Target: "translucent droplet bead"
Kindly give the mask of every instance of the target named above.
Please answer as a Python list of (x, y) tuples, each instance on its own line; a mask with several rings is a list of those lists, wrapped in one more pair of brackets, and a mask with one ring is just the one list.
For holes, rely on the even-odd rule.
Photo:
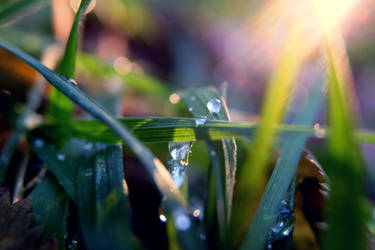
[(217, 114), (219, 114), (222, 106), (221, 101), (218, 99), (211, 99), (207, 104), (206, 106), (210, 113)]
[(206, 123), (207, 117), (203, 116), (204, 117), (200, 117), (195, 119), (195, 124), (196, 126), (203, 125)]
[(165, 215), (164, 214), (160, 214), (159, 217), (160, 221), (165, 223), (166, 221), (167, 223), (167, 219)]
[(194, 110), (192, 109), (194, 108), (190, 107), (187, 109), (191, 112)]
[(44, 146), (44, 141), (40, 139), (35, 139), (37, 140), (33, 140), (35, 141), (33, 142), (35, 147), (40, 148)]
[(169, 151), (171, 156), (173, 160), (180, 161), (184, 160), (190, 150), (190, 143), (188, 142), (170, 142), (168, 146), (169, 146)]
[(68, 77), (62, 76), (61, 77), (62, 79), (66, 81), (75, 86), (78, 86), (78, 83), (73, 79)]
[(56, 158), (60, 161), (64, 161), (65, 159), (65, 155), (63, 154), (57, 154)]
[(178, 209), (173, 212), (174, 223), (177, 230), (181, 231), (185, 231), (189, 229), (191, 225), (191, 221), (189, 217), (186, 213), (186, 212), (181, 209)]

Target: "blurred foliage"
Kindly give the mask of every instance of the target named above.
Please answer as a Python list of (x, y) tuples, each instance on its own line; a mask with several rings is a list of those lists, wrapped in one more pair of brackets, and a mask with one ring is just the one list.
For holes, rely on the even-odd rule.
[[(375, 111), (373, 82), (375, 78), (373, 44), (375, 33), (370, 29), (375, 5), (372, 0), (292, 1), (277, 0), (267, 1), (219, 0), (191, 1), (152, 0), (64, 1), (21, 0), (15, 1), (0, 0), (0, 108), (0, 184), (9, 188), (11, 196), (2, 188), (0, 194), (0, 244), (26, 244), (56, 248), (55, 235), (60, 249), (291, 249), (362, 249), (373, 246), (373, 205), (375, 194), (374, 169), (375, 119), (370, 115)], [(36, 223), (44, 228), (31, 226), (29, 197)]]

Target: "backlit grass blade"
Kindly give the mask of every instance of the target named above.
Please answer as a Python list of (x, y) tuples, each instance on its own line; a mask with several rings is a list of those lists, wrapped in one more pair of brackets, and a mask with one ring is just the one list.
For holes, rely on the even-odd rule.
[[(261, 201), (244, 242), (241, 247), (244, 249), (265, 249), (271, 228), (274, 224), (279, 214), (280, 207), (283, 200), (286, 197), (288, 188), (296, 173), (296, 169), (302, 153), (308, 138), (308, 136), (304, 134), (295, 134), (286, 137), (281, 146), (281, 154), (279, 158), (262, 197)], [(312, 125), (323, 100), (323, 86), (324, 80), (322, 76), (309, 90), (309, 97), (307, 102), (303, 108), (300, 111), (293, 124), (304, 125)]]
[(47, 68), (29, 55), (18, 49), (0, 42), (0, 46), (12, 53), (27, 63), (41, 74), (54, 86), (67, 96), (84, 110), (105, 124), (120, 137), (123, 141), (134, 153), (143, 164), (148, 172), (153, 178), (161, 193), (166, 196), (165, 203), (168, 209), (172, 211), (174, 208), (186, 207), (186, 202), (183, 198), (178, 190), (175, 186), (171, 177), (168, 171), (158, 158), (146, 147), (125, 127), (76, 86), (65, 80), (54, 72)]
[[(91, 1), (92, 0), (82, 0), (79, 8), (75, 16), (72, 28), (68, 39), (63, 57), (58, 67), (57, 72), (61, 75), (68, 78), (74, 78), (75, 73), (77, 52), (78, 48), (79, 26), (80, 21), (84, 15)], [(49, 98), (48, 115), (50, 119), (57, 121), (70, 120), (73, 114), (73, 105), (72, 101), (59, 91), (52, 87)]]
[(327, 214), (328, 224), (328, 231), (324, 238), (324, 249), (366, 249), (365, 219), (366, 219), (364, 204), (364, 164), (361, 153), (356, 141), (354, 134), (351, 110), (349, 104), (353, 102), (349, 99), (348, 87), (350, 75), (350, 69), (347, 61), (346, 52), (342, 40), (331, 35), (327, 39), (327, 48), (328, 94), (328, 120), (331, 127), (331, 132), (328, 138), (327, 144), (330, 155), (330, 159), (327, 169), (330, 182), (330, 191)]
[(251, 211), (254, 206), (254, 200), (260, 186), (264, 185), (265, 179), (266, 164), (270, 161), (270, 152), (272, 152), (274, 142), (276, 138), (276, 131), (273, 126), (280, 122), (283, 118), (286, 107), (291, 93), (293, 89), (293, 84), (301, 66), (304, 58), (301, 36), (299, 31), (291, 32), (285, 42), (274, 72), (271, 77), (270, 84), (267, 91), (264, 104), (262, 105), (261, 116), (261, 125), (257, 131), (253, 143), (250, 148), (248, 159), (244, 166), (241, 170), (236, 184), (233, 205), (231, 225), (231, 236), (234, 245), (239, 244), (240, 238), (244, 236), (248, 229), (251, 219)]
[(65, 249), (65, 240), (64, 236), (66, 233), (66, 228), (68, 213), (68, 209), (70, 200), (69, 197), (64, 190), (58, 184), (55, 178), (48, 174), (43, 179), (41, 183), (33, 190), (29, 197), (32, 203), (32, 210), (36, 216), (35, 218), (37, 223), (43, 225), (43, 240), (45, 241), (49, 239), (55, 235), (57, 239), (59, 245), (59, 249)]
[[(232, 137), (239, 138), (252, 138), (256, 129), (261, 125), (259, 124), (235, 123), (226, 121), (208, 120), (204, 124), (197, 127), (194, 118), (140, 117), (139, 117), (137, 118), (118, 118), (117, 120), (129, 129), (138, 138), (143, 142), (147, 143), (154, 142), (178, 142), (204, 140), (219, 140)], [(32, 130), (31, 133), (37, 135), (42, 135), (49, 139), (58, 141), (62, 138), (74, 137), (99, 142), (117, 142), (122, 141), (120, 137), (104, 124), (96, 120), (77, 120), (62, 124), (52, 123), (44, 124)], [(314, 138), (316, 130), (312, 126), (289, 124), (278, 124), (273, 127), (277, 132), (286, 135), (292, 135), (299, 134)], [(367, 130), (359, 130), (354, 133), (356, 138), (361, 143), (375, 144), (375, 131)], [(326, 127), (324, 138), (330, 134), (330, 129)]]

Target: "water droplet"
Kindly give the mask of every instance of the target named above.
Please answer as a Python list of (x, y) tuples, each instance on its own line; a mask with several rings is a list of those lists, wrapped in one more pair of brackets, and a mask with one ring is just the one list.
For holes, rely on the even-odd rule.
[(194, 110), (192, 109), (194, 108), (190, 107), (187, 109), (191, 112)]
[(186, 212), (181, 209), (178, 209), (173, 212), (174, 223), (177, 230), (181, 231), (185, 231), (189, 229), (191, 225), (191, 221)]
[(86, 150), (91, 150), (93, 146), (94, 145), (90, 142), (87, 143), (82, 147)]
[(185, 178), (186, 172), (186, 167), (188, 164), (188, 157), (190, 150), (191, 146), (191, 142), (170, 142), (168, 146), (169, 148), (170, 155), (170, 159), (168, 162), (169, 170), (176, 186), (179, 187), (183, 184)]
[(185, 178), (186, 172), (185, 174), (186, 168), (186, 166), (177, 161), (169, 161), (170, 170), (172, 178), (176, 187), (180, 187), (183, 183)]
[(64, 161), (65, 159), (65, 155), (63, 154), (57, 154), (56, 156), (59, 161)]
[(167, 222), (167, 219), (165, 215), (161, 214), (159, 216), (160, 221), (165, 222), (163, 223)]
[(44, 146), (44, 141), (40, 139), (35, 139), (37, 140), (33, 140), (35, 141), (33, 142), (35, 147), (40, 148)]
[(168, 146), (169, 148), (170, 154), (173, 160), (180, 161), (185, 159), (187, 155), (190, 151), (190, 143), (188, 142), (170, 142)]
[(290, 236), (293, 231), (295, 224), (295, 218), (293, 213), (293, 209), (288, 202), (289, 201), (283, 200), (280, 206), (278, 218), (272, 227), (270, 232), (269, 235), (269, 240), (268, 249), (272, 249), (273, 245), (273, 244), (282, 239)]
[(89, 169), (85, 171), (84, 176), (87, 177), (91, 177), (93, 174), (92, 170), (90, 169)]
[(221, 109), (221, 101), (218, 99), (211, 99), (207, 104), (206, 106), (210, 113), (217, 114), (219, 114)]
[(210, 153), (211, 156), (216, 156), (216, 152), (213, 150), (211, 150)]
[(205, 116), (200, 117), (195, 119), (195, 124), (196, 126), (203, 125), (206, 123), (207, 117)]
[(325, 129), (321, 127), (319, 123), (315, 123), (313, 127), (314, 127), (314, 132), (316, 137), (319, 138), (324, 138), (325, 134)]
[(105, 161), (102, 159), (98, 159), (96, 162), (96, 166), (99, 168), (104, 168), (105, 166)]
[(73, 79), (68, 77), (62, 76), (60, 77), (65, 81), (66, 81), (75, 86), (78, 86), (78, 83)]
[(191, 96), (190, 99), (191, 101), (195, 101), (196, 100), (196, 96)]

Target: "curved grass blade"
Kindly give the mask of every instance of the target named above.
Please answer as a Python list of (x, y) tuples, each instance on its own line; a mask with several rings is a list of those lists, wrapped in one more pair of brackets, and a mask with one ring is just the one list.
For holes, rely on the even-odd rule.
[[(209, 149), (210, 154), (211, 162), (215, 178), (216, 194), (217, 198), (216, 202), (217, 210), (217, 217), (219, 224), (220, 239), (225, 243), (226, 232), (227, 224), (230, 218), (233, 192), (237, 165), (237, 146), (234, 138), (225, 138), (220, 140), (222, 142), (207, 141)], [(182, 99), (192, 113), (195, 118), (195, 124), (199, 127), (201, 123), (205, 123), (207, 118), (214, 120), (230, 120), (225, 100), (214, 87), (184, 91), (182, 94)], [(218, 104), (219, 110), (209, 110), (210, 104)], [(224, 171), (222, 171), (222, 166), (224, 166)]]
[(8, 3), (0, 7), (0, 23), (3, 23), (8, 21), (14, 16), (24, 10), (35, 4), (37, 4), (42, 1), (44, 2), (48, 2), (45, 0), (18, 0), (16, 1), (11, 1)]
[[(125, 126), (138, 138), (144, 143), (157, 142), (178, 142), (204, 140), (219, 140), (232, 137), (239, 138), (251, 138), (254, 134), (254, 132), (261, 124), (234, 123), (225, 121), (208, 120), (197, 128), (194, 118), (141, 117), (140, 117), (138, 118), (118, 118), (117, 120)], [(78, 120), (60, 124), (52, 123), (41, 125), (31, 131), (31, 134), (41, 135), (52, 140), (58, 141), (62, 138), (74, 137), (91, 141), (102, 142), (118, 142), (122, 139), (104, 124), (96, 120)], [(316, 132), (313, 127), (304, 125), (286, 124), (278, 124), (273, 127), (278, 133), (282, 133), (287, 136), (292, 136), (298, 134), (310, 137), (314, 137)], [(354, 133), (357, 140), (362, 143), (375, 144), (375, 132), (368, 130), (359, 130)], [(330, 128), (325, 128), (325, 135), (321, 138), (326, 138), (330, 133)]]
[(330, 155), (330, 159), (327, 171), (330, 182), (330, 194), (328, 204), (327, 218), (328, 222), (328, 230), (324, 240), (324, 249), (366, 249), (365, 226), (366, 215), (364, 205), (364, 178), (365, 170), (361, 152), (354, 136), (351, 108), (348, 104), (352, 103), (349, 96), (348, 89), (350, 74), (350, 70), (346, 55), (344, 44), (340, 38), (338, 39), (330, 34), (327, 39), (327, 47), (326, 51), (327, 59), (328, 83), (328, 119), (331, 126), (331, 133), (328, 138), (327, 144)]
[[(265, 249), (271, 227), (274, 225), (279, 214), (279, 210), (283, 200), (287, 195), (287, 191), (295, 175), (297, 166), (302, 153), (308, 138), (308, 136), (301, 134), (295, 134), (287, 137), (281, 146), (282, 151), (274, 170), (269, 180), (254, 218), (251, 224), (245, 240), (240, 248), (245, 249), (259, 249)], [(300, 111), (293, 124), (312, 126), (312, 125), (321, 105), (323, 98), (323, 87), (324, 81), (322, 76), (311, 89), (309, 92), (310, 93), (309, 98), (306, 104)]]
[(153, 177), (156, 184), (162, 194), (166, 196), (165, 202), (168, 209), (172, 210), (177, 207), (186, 207), (186, 202), (182, 197), (179, 191), (175, 186), (171, 177), (168, 171), (158, 158), (155, 157), (152, 152), (137, 139), (120, 123), (100, 106), (96, 103), (76, 86), (63, 79), (58, 75), (44, 66), (32, 57), (20, 50), (0, 42), (0, 46), (19, 57), (44, 76), (49, 82), (75, 102), (94, 117), (104, 123), (120, 137), (123, 141), (134, 153), (144, 165), (151, 176)]
[[(79, 8), (75, 16), (72, 28), (68, 39), (63, 57), (58, 67), (57, 72), (61, 75), (68, 78), (74, 78), (75, 73), (77, 52), (78, 44), (78, 32), (79, 24), (89, 5), (92, 0), (82, 0)], [(58, 122), (68, 120), (72, 118), (73, 112), (73, 105), (72, 101), (59, 91), (53, 87), (50, 93), (49, 100), (49, 104), (47, 114), (49, 118)]]
[(237, 245), (248, 229), (252, 216), (250, 212), (247, 213), (243, 211), (251, 211), (256, 204), (254, 203), (255, 195), (259, 192), (259, 188), (266, 180), (265, 173), (267, 164), (271, 159), (270, 155), (276, 138), (276, 131), (273, 126), (280, 122), (283, 118), (290, 94), (293, 89), (293, 84), (301, 66), (303, 59), (301, 38), (299, 32), (290, 33), (281, 54), (278, 64), (271, 78), (270, 84), (267, 91), (265, 101), (262, 106), (261, 119), (262, 124), (256, 132), (253, 143), (250, 147), (248, 159), (242, 169), (236, 184), (233, 205), (231, 225), (231, 234), (230, 238), (233, 239), (233, 244)]
[(68, 209), (70, 200), (68, 195), (66, 193), (57, 183), (53, 176), (47, 174), (43, 179), (41, 183), (33, 190), (29, 197), (31, 199), (32, 209), (36, 217), (36, 223), (43, 225), (43, 240), (45, 241), (55, 235), (58, 241), (59, 249), (65, 249), (65, 240), (64, 236), (66, 231), (66, 222), (68, 214)]

